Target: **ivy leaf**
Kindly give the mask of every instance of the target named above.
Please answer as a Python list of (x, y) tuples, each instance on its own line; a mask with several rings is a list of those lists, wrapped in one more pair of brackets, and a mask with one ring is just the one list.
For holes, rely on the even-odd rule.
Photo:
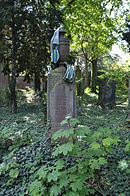
[(76, 135), (79, 136), (85, 136), (91, 132), (88, 126), (83, 126), (82, 125), (78, 126), (78, 129), (76, 131)]
[(73, 143), (69, 142), (67, 143), (66, 143), (58, 147), (57, 148), (53, 153), (53, 156), (56, 156), (63, 153), (65, 155), (67, 155), (69, 151), (70, 152), (71, 152), (73, 148), (74, 144), (73, 146)]
[(127, 169), (126, 172), (129, 176), (130, 173), (130, 169)]
[(100, 144), (96, 142), (94, 142), (90, 144), (90, 147), (95, 150), (100, 149)]
[(66, 124), (68, 124), (68, 118), (66, 118), (62, 121), (61, 121), (60, 125), (61, 123), (61, 127), (62, 126)]
[(33, 195), (38, 195), (39, 192), (41, 187), (43, 186), (41, 182), (41, 181), (36, 180), (32, 182), (29, 187), (31, 193), (32, 191), (33, 193)]
[(72, 127), (80, 123), (78, 119), (75, 118), (71, 118), (70, 120), (70, 124)]
[(68, 128), (70, 129), (62, 130), (62, 129), (58, 131), (53, 134), (52, 139), (56, 140), (60, 138), (65, 137), (67, 138), (74, 133), (74, 129), (72, 128)]
[(99, 164), (98, 160), (94, 159), (90, 161), (90, 167), (93, 169), (98, 169), (100, 165)]
[(69, 192), (64, 196), (79, 196), (79, 193), (74, 192), (71, 191)]
[(4, 162), (0, 164), (0, 176), (1, 174), (5, 169), (6, 167), (6, 164)]
[(97, 130), (100, 132), (106, 137), (110, 137), (111, 133), (111, 129), (109, 127), (103, 128), (105, 127), (101, 127)]
[(113, 140), (112, 143), (113, 144), (117, 145), (119, 141), (120, 143), (121, 141), (118, 136), (115, 136), (111, 139)]
[(103, 140), (102, 142), (104, 146), (110, 146), (112, 144), (113, 140), (113, 139), (109, 137), (104, 139)]
[(37, 172), (37, 173), (39, 177), (39, 179), (45, 179), (47, 175), (47, 170), (45, 169), (48, 169), (44, 166), (42, 166)]
[(59, 176), (62, 174), (58, 171), (57, 170), (53, 170), (52, 172), (48, 174), (47, 179), (48, 177), (48, 182), (55, 181), (57, 181)]
[(61, 174), (59, 178), (60, 178), (59, 181), (59, 185), (62, 190), (63, 187), (67, 187), (69, 183), (68, 177), (67, 173), (68, 175), (68, 171), (67, 170), (63, 170), (62, 169)]
[(15, 169), (11, 169), (9, 173), (9, 176), (14, 179), (17, 178), (17, 177), (19, 173), (18, 169), (17, 168)]
[(68, 179), (61, 179), (60, 182), (60, 188), (67, 187), (68, 185)]
[(67, 138), (74, 133), (74, 129), (72, 128), (64, 130), (63, 134), (64, 135), (62, 136)]
[(125, 152), (130, 152), (130, 141), (128, 140), (124, 141), (127, 143), (125, 147)]
[(69, 143), (64, 144), (59, 147), (59, 151), (60, 155), (62, 152), (65, 156), (66, 154), (67, 156), (68, 152), (71, 152), (73, 148), (73, 143), (69, 142)]
[(100, 157), (98, 160), (99, 164), (102, 165), (106, 164), (107, 162), (107, 161), (104, 157)]
[(64, 160), (60, 159), (56, 162), (56, 170), (59, 170), (63, 168), (64, 166), (64, 162), (65, 164)]
[(59, 186), (55, 185), (53, 185), (50, 190), (50, 196), (58, 196), (61, 192), (61, 190)]
[[(74, 166), (68, 169), (69, 173), (73, 174), (74, 173), (77, 171), (77, 166)], [(73, 176), (72, 174), (70, 177), (71, 181), (73, 181), (73, 178), (72, 180)], [(75, 176), (74, 174), (74, 178), (77, 178)]]
[(96, 141), (97, 140), (102, 136), (102, 132), (98, 131), (96, 131), (93, 133), (93, 137)]
[(83, 187), (83, 183), (78, 180), (78, 181), (71, 183), (70, 186), (72, 189), (72, 191), (77, 192), (77, 191), (81, 191)]
[(52, 135), (52, 139), (56, 140), (64, 136), (63, 135), (64, 130), (62, 129), (61, 129), (57, 131)]

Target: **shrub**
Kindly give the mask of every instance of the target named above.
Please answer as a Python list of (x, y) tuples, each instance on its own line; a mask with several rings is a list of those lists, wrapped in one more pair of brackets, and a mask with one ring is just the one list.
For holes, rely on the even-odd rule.
[(79, 121), (77, 119), (67, 118), (62, 122), (62, 125), (68, 124), (68, 129), (64, 130), (63, 129), (59, 130), (53, 134), (52, 138), (56, 144), (56, 146), (52, 154), (52, 158), (56, 159), (55, 164), (51, 165), (45, 165), (41, 166), (34, 176), (34, 181), (30, 184), (29, 188), (29, 192), (31, 196), (36, 195), (48, 195), (52, 196), (65, 195), (69, 196), (74, 195), (74, 196), (79, 195), (90, 195), (98, 192), (102, 194), (102, 191), (100, 187), (100, 181), (98, 177), (98, 170), (106, 164), (107, 164), (106, 154), (112, 154), (112, 147), (120, 141), (118, 137), (112, 136), (110, 128), (101, 128), (94, 132), (90, 130), (87, 126), (78, 125)]

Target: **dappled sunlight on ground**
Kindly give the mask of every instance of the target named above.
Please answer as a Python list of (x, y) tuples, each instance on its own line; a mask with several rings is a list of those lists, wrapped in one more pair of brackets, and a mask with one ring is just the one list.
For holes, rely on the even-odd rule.
[(95, 127), (103, 126), (104, 127), (117, 127), (123, 125), (125, 121), (127, 114), (127, 109), (126, 105), (124, 105), (118, 106), (112, 109), (107, 108), (103, 110), (102, 110), (100, 106), (88, 104), (87, 106), (82, 108), (78, 113), (79, 118), (82, 123), (87, 125), (95, 129)]

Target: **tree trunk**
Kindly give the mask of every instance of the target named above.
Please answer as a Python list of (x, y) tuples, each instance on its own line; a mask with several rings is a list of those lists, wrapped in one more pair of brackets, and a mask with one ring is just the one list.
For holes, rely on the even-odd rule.
[(128, 117), (127, 118), (128, 128), (130, 128), (130, 78), (129, 80), (128, 93)]
[(97, 74), (97, 59), (93, 59), (92, 62), (92, 92), (96, 93), (96, 88)]
[(40, 75), (38, 71), (36, 74), (35, 72), (35, 92), (38, 92), (36, 91), (40, 92), (41, 88)]
[(88, 74), (88, 62), (86, 56), (85, 59), (85, 85), (84, 83), (85, 87), (84, 85), (85, 88), (88, 87), (89, 82), (88, 79), (89, 81)]
[(77, 96), (82, 96), (84, 93), (84, 87), (83, 80), (80, 67), (79, 68), (79, 63), (76, 67), (76, 80), (77, 84), (76, 82), (77, 92)]
[[(16, 94), (16, 69), (15, 71), (16, 67), (16, 35), (15, 20), (14, 11), (13, 9), (12, 18), (12, 29), (11, 27), (12, 33), (12, 70), (11, 77), (9, 85), (11, 96), (11, 109), (12, 113), (15, 113), (17, 110)], [(13, 5), (14, 8), (14, 1), (12, 1)]]
[(130, 78), (129, 80), (128, 93), (128, 106), (130, 109)]

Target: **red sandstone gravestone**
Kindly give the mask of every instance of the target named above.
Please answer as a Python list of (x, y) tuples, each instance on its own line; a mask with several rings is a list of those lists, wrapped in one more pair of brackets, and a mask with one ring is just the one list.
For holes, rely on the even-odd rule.
[(65, 38), (65, 31), (62, 29), (61, 28), (59, 35), (59, 48), (60, 58), (58, 62), (58, 68), (52, 70), (48, 77), (47, 92), (47, 119), (49, 123), (50, 121), (51, 132), (52, 132), (61, 128), (60, 122), (68, 115), (70, 115), (73, 117), (77, 116), (76, 115), (76, 81), (71, 82), (73, 83), (65, 82), (63, 79), (64, 75), (66, 70), (64, 66), (64, 61), (66, 61), (68, 56), (69, 50), (69, 42), (67, 38)]
[(76, 113), (76, 86), (75, 81), (72, 83), (67, 83), (63, 81), (63, 77), (65, 72), (65, 68), (64, 67), (60, 67), (52, 71), (48, 78), (48, 87), (47, 92), (48, 90), (47, 96), (48, 100), (47, 104), (48, 112), (47, 117), (49, 122), (50, 119), (51, 128), (52, 132), (53, 130), (57, 130), (61, 127), (60, 125), (61, 121), (66, 117), (64, 116), (70, 115), (73, 117), (75, 117)]

